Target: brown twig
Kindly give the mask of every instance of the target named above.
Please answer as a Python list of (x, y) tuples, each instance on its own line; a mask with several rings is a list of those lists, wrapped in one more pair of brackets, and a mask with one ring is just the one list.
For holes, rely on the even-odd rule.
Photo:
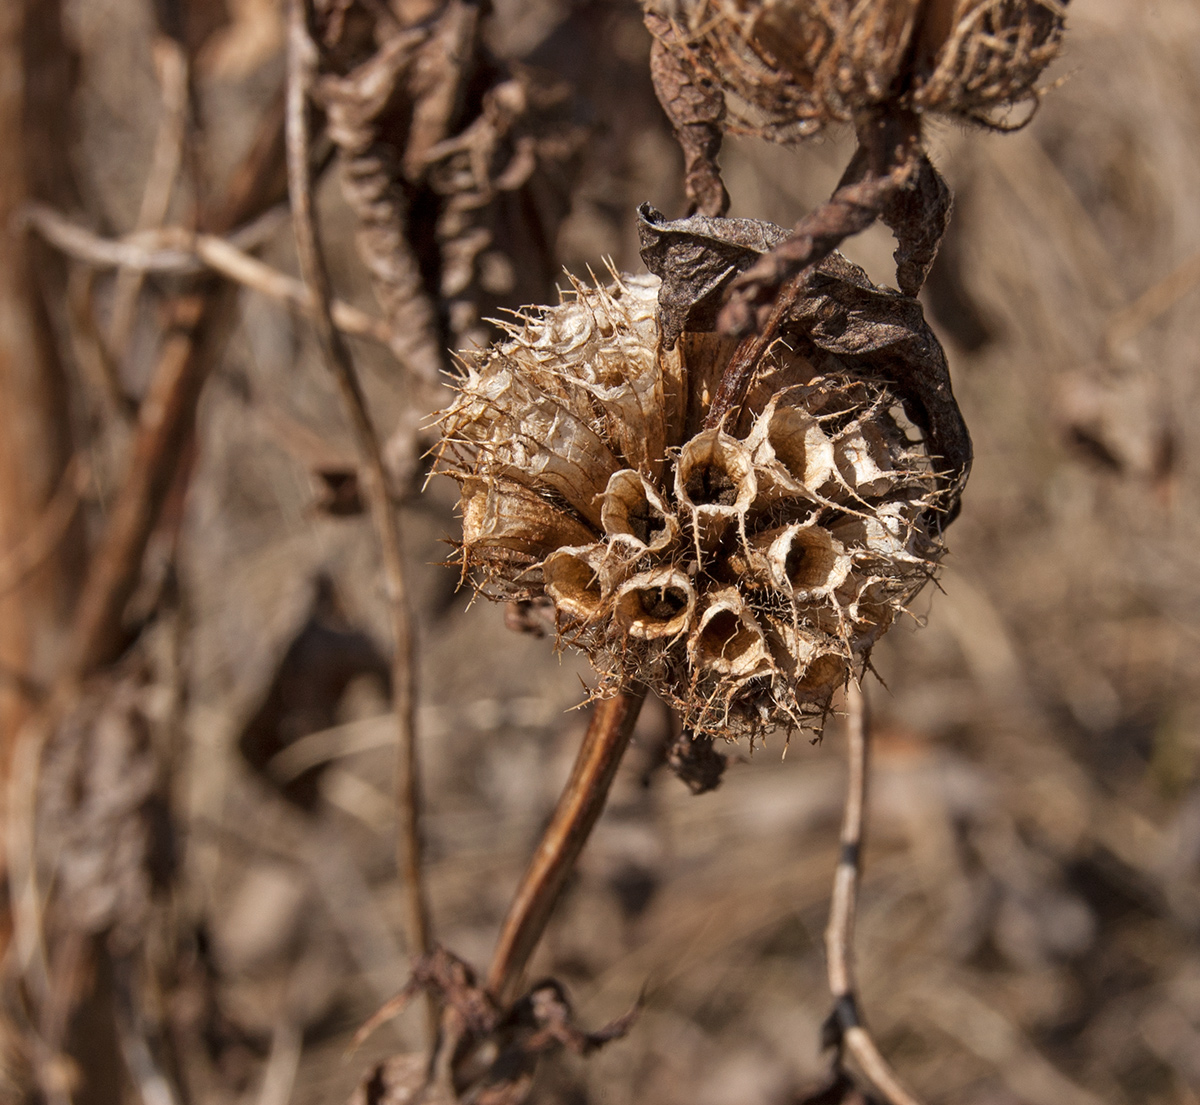
[[(128, 468), (110, 512), (108, 524), (93, 557), (79, 599), (58, 682), (64, 687), (118, 655), (122, 642), (122, 615), (139, 577), (143, 553), (171, 487), (191, 433), (200, 392), (221, 345), (233, 301), (232, 296), (204, 287), (176, 298), (169, 306), (169, 319), (152, 380), (141, 405)], [(275, 171), (281, 147), (282, 112), (269, 111), (258, 137), (234, 175), (219, 208), (201, 214), (203, 227), (210, 233), (221, 234), (257, 215), (274, 200), (280, 183)]]
[(831, 198), (796, 224), (790, 237), (761, 258), (734, 281), (718, 320), (719, 329), (729, 334), (745, 334), (759, 328), (779, 288), (792, 279), (805, 277), (846, 239), (865, 230), (881, 217), (898, 238), (898, 284), (905, 294), (915, 296), (921, 288), (946, 227), (950, 206), (949, 190), (924, 153), (919, 116), (903, 110), (883, 110), (864, 119), (858, 127), (859, 146)]
[[(125, 271), (187, 274), (205, 267), (237, 283), (313, 315), (318, 310), (306, 285), (243, 251), (226, 238), (174, 228), (132, 234), (120, 239), (105, 239), (80, 226), (46, 205), (34, 204), (23, 211), (24, 221), (58, 250), (95, 267), (119, 266)], [(347, 334), (372, 340), (396, 350), (399, 342), (388, 323), (336, 298), (329, 303), (334, 325)]]
[(669, 43), (676, 39), (676, 29), (670, 20), (655, 12), (647, 11), (643, 20), (652, 37), (650, 69), (656, 95), (670, 121), (684, 156), (685, 168), (684, 180), (689, 212), (722, 217), (728, 210), (730, 198), (722, 180), (717, 158), (722, 144), (726, 107), (724, 93), (713, 83), (692, 78)]
[(802, 292), (809, 274), (807, 269), (790, 279), (779, 289), (770, 313), (760, 328), (744, 337), (735, 349), (723, 373), (715, 395), (704, 420), (704, 428), (719, 427), (726, 418), (737, 410), (745, 396), (755, 370), (771, 345), (778, 338), (782, 324), (789, 316)]
[[(189, 83), (187, 58), (182, 47), (170, 36), (160, 35), (154, 44), (154, 58), (161, 90), (162, 113), (137, 222), (138, 231), (161, 227), (166, 219), (175, 185), (183, 159), (183, 149), (186, 137)], [(118, 274), (113, 295), (113, 306), (108, 335), (108, 347), (113, 360), (119, 363), (124, 359), (145, 274), (144, 270), (129, 267)]]
[(912, 167), (903, 164), (884, 177), (873, 177), (840, 185), (827, 202), (796, 224), (791, 237), (758, 261), (734, 282), (729, 298), (718, 319), (718, 327), (725, 333), (744, 334), (757, 328), (759, 312), (772, 300), (780, 286), (798, 276), (802, 278), (837, 248), (846, 238), (862, 232), (876, 221), (885, 205), (908, 180)]
[(422, 870), (422, 844), (420, 830), (420, 802), (415, 725), (415, 683), (413, 667), (413, 636), (399, 532), (397, 507), (389, 494), (382, 451), (350, 353), (331, 316), (329, 282), (313, 218), (309, 158), (308, 108), (318, 51), (308, 31), (308, 15), (304, 0), (288, 0), (288, 66), (286, 120), (288, 177), (299, 266), (316, 308), (313, 321), (327, 366), (334, 376), (352, 426), (362, 466), (362, 487), (379, 533), (394, 641), (393, 691), (398, 741), (398, 770), (397, 775), (398, 859), (408, 892), (407, 935), (410, 955), (427, 955), (431, 947), (428, 900)]
[(852, 680), (847, 690), (847, 739), (848, 771), (847, 794), (840, 837), (841, 855), (835, 873), (829, 921), (825, 933), (828, 979), (835, 1006), (828, 1025), (841, 1052), (843, 1048), (853, 1056), (872, 1085), (892, 1105), (920, 1105), (919, 1101), (901, 1084), (860, 1019), (853, 966), (853, 939), (864, 832), (867, 791), (869, 725), (865, 700), (861, 687)]
[(141, 405), (129, 468), (111, 509), (109, 522), (94, 557), (76, 611), (73, 631), (59, 679), (69, 683), (112, 660), (122, 651), (122, 614), (140, 575), (142, 556), (173, 482), (192, 427), (199, 396), (215, 351), (211, 341), (202, 341), (202, 330), (212, 337), (212, 328), (206, 325), (210, 309), (207, 295), (197, 294), (177, 299), (155, 373)]
[(516, 892), (503, 925), (488, 974), (487, 989), (502, 1005), (515, 998), (525, 968), (544, 930), (566, 880), (603, 809), (618, 766), (627, 745), (646, 693), (644, 688), (627, 689), (596, 704), (585, 737), (553, 814)]
[(65, 535), (74, 518), (89, 478), (86, 468), (77, 457), (70, 461), (53, 496), (41, 515), (32, 522), (23, 542), (0, 557), (0, 597), (17, 587), (49, 557)]

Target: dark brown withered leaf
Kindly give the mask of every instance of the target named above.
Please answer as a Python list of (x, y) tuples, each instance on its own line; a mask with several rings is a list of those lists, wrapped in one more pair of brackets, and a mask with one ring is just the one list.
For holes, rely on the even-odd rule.
[[(527, 1098), (539, 1055), (561, 1047), (583, 1056), (626, 1034), (641, 1011), (641, 998), (628, 1012), (593, 1033), (577, 1027), (564, 987), (554, 979), (543, 979), (507, 1008), (498, 1004), (494, 996), (478, 982), (474, 971), (466, 962), (440, 946), (414, 963), (412, 978), (401, 993), (381, 1009), (355, 1036), (358, 1045), (380, 1024), (398, 1013), (422, 990), (436, 995), (442, 1010), (438, 1050), (423, 1070), (409, 1055), (389, 1060), (377, 1066), (359, 1087), (347, 1105), (399, 1105), (417, 1099), (429, 1105), (458, 1102), (464, 1105), (518, 1105)], [(495, 1045), (495, 1056), (482, 1071), (467, 1075), (465, 1059), (487, 1042)], [(467, 1081), (467, 1085), (451, 1090), (451, 1082)]]
[(898, 190), (887, 199), (881, 212), (882, 221), (893, 231), (899, 245), (894, 255), (897, 266), (897, 283), (903, 294), (916, 297), (923, 286), (935, 259), (949, 223), (952, 206), (952, 197), (949, 187), (926, 155), (922, 154), (917, 160), (913, 176), (907, 187)]
[[(948, 494), (942, 504), (948, 522), (957, 514), (959, 497), (970, 469), (972, 453), (969, 435), (952, 392), (948, 366), (941, 345), (926, 322), (918, 300), (874, 285), (863, 270), (833, 252), (809, 276), (780, 333), (803, 340), (820, 350), (850, 359), (861, 358), (867, 374), (885, 373), (898, 387), (915, 421), (929, 434), (930, 452), (942, 459), (941, 481)], [(720, 294), (730, 281), (788, 236), (779, 226), (754, 220), (694, 217), (668, 222), (648, 204), (638, 209), (643, 261), (663, 281), (659, 296), (659, 320), (667, 346), (680, 331), (714, 330)]]
[(648, 10), (643, 18), (653, 37), (650, 60), (650, 68), (656, 95), (671, 123), (685, 158), (685, 188), (689, 201), (689, 213), (716, 216), (725, 215), (730, 199), (722, 180), (717, 160), (722, 142), (726, 109), (724, 93), (713, 82), (692, 76), (683, 65), (679, 55), (664, 42), (674, 34), (672, 24), (661, 15)]
[(671, 348), (684, 329), (701, 332), (713, 331), (723, 295), (730, 281), (787, 238), (787, 230), (761, 220), (720, 218), (701, 215), (670, 221), (649, 203), (638, 207), (638, 230), (641, 256), (648, 269), (663, 281), (659, 294), (659, 320), (662, 328), (664, 348)]

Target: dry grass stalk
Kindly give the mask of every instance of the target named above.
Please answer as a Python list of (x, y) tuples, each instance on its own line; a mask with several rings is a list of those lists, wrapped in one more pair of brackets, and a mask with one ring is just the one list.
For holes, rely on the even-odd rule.
[[(125, 272), (185, 274), (208, 269), (236, 283), (312, 315), (317, 311), (310, 293), (302, 281), (277, 270), (235, 245), (232, 239), (247, 237), (236, 234), (226, 237), (171, 228), (148, 232), (140, 231), (119, 240), (104, 239), (43, 204), (31, 204), (22, 211), (23, 220), (59, 250), (77, 260), (98, 268), (119, 267)], [(396, 351), (402, 346), (389, 324), (338, 298), (330, 300), (330, 313), (335, 326), (346, 334), (371, 340)]]
[(853, 940), (867, 808), (869, 757), (869, 716), (864, 693), (855, 681), (847, 686), (847, 793), (840, 836), (841, 855), (835, 875), (825, 942), (829, 983), (835, 1006), (826, 1025), (836, 1048), (839, 1067), (843, 1050), (853, 1056), (874, 1088), (892, 1105), (921, 1105), (917, 1098), (902, 1086), (861, 1019), (854, 973)]
[(381, 545), (394, 648), (392, 669), (393, 703), (397, 726), (397, 854), (407, 893), (406, 932), (410, 954), (424, 957), (431, 949), (429, 907), (423, 872), (420, 821), (421, 799), (415, 721), (414, 637), (409, 608), (397, 508), (389, 492), (382, 451), (349, 350), (331, 317), (329, 284), (312, 214), (308, 124), (309, 99), (316, 71), (317, 51), (308, 31), (308, 13), (303, 0), (289, 0), (288, 15), (287, 159), (288, 173), (298, 257), (304, 280), (316, 308), (315, 325), (327, 366), (335, 379), (359, 449), (363, 492), (370, 507)]

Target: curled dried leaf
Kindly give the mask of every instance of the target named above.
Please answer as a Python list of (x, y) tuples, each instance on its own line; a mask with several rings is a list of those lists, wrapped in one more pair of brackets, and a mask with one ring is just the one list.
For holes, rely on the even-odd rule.
[(652, 17), (646, 21), (676, 65), (692, 82), (720, 88), (728, 101), (729, 126), (780, 141), (800, 139), (834, 122), (849, 122), (864, 113), (886, 107), (941, 113), (995, 125), (995, 113), (1022, 103), (1036, 103), (1038, 77), (1060, 49), (1065, 3), (1055, 0), (837, 0), (816, 4), (801, 0), (643, 0)]

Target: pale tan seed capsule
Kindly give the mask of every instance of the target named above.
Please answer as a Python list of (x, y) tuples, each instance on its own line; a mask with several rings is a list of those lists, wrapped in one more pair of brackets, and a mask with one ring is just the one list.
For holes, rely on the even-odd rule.
[(884, 504), (870, 512), (845, 518), (831, 523), (830, 530), (846, 549), (855, 550), (859, 559), (878, 557), (891, 562), (905, 563), (915, 566), (928, 564), (921, 550), (923, 535), (901, 511), (894, 508), (892, 504)]
[(690, 520), (697, 547), (713, 547), (731, 527), (744, 534), (744, 517), (757, 496), (757, 481), (751, 456), (746, 446), (717, 427), (700, 432), (683, 446), (676, 464), (674, 481), (676, 498)]
[(679, 531), (679, 522), (675, 514), (668, 509), (655, 488), (647, 479), (631, 469), (624, 469), (611, 476), (605, 491), (601, 511), (603, 529), (613, 546), (621, 546), (635, 556), (663, 551), (676, 539)]
[(486, 548), (511, 550), (529, 555), (539, 561), (548, 553), (563, 546), (586, 542), (594, 536), (586, 525), (569, 513), (555, 508), (523, 483), (501, 479), (491, 481), (475, 478), (464, 482), (462, 492), (463, 540), (477, 554)]
[(605, 605), (605, 588), (602, 578), (604, 551), (600, 544), (593, 544), (581, 547), (559, 549), (546, 558), (543, 567), (545, 589), (560, 612), (585, 625), (595, 622), (602, 616)]
[(749, 676), (768, 668), (771, 663), (770, 652), (762, 629), (737, 589), (729, 587), (711, 594), (688, 644), (689, 654), (697, 667), (737, 679)]
[(834, 448), (815, 417), (801, 407), (793, 405), (780, 405), (779, 398), (773, 398), (752, 428), (745, 444), (752, 452), (762, 501), (795, 496), (812, 498), (831, 478), (835, 469)]
[[(799, 627), (792, 622), (778, 617), (766, 618), (766, 640), (772, 654), (777, 673), (793, 682), (801, 677), (809, 666), (830, 648), (828, 637), (812, 630)], [(789, 689), (788, 694), (794, 697), (794, 692)]]
[(869, 420), (858, 423), (838, 438), (832, 447), (837, 475), (848, 489), (861, 498), (867, 498), (881, 494), (897, 482), (896, 453), (885, 439), (878, 426)]
[(615, 618), (632, 636), (648, 640), (677, 637), (687, 632), (692, 620), (696, 603), (696, 593), (688, 577), (680, 571), (671, 569), (660, 569), (638, 574), (621, 585), (617, 592), (615, 606)]
[(754, 542), (765, 551), (763, 558), (772, 583), (791, 598), (806, 601), (814, 601), (831, 594), (844, 582), (852, 567), (852, 562), (841, 543), (826, 529), (810, 523), (786, 526), (778, 530), (770, 530), (756, 536)]
[[(703, 423), (735, 342), (685, 331), (677, 345), (663, 350), (656, 321), (657, 279), (618, 277), (607, 289), (578, 286), (560, 306), (525, 313), (493, 348), (468, 358), (468, 373), (453, 404), (441, 416), (443, 435), (435, 469), (458, 479), (462, 492), (464, 569), (488, 597), (552, 599), (561, 641), (587, 651), (608, 688), (640, 680), (677, 708), (689, 729), (731, 737), (758, 734), (775, 726), (819, 728), (838, 685), (861, 671), (871, 646), (932, 574), (941, 550), (939, 462), (902, 408), (912, 400), (890, 390), (884, 374), (845, 368), (833, 352), (809, 360), (778, 342), (758, 366), (740, 410), (716, 428)], [(878, 311), (903, 310), (909, 327), (915, 306), (880, 292)], [(922, 329), (922, 349), (934, 339)]]

